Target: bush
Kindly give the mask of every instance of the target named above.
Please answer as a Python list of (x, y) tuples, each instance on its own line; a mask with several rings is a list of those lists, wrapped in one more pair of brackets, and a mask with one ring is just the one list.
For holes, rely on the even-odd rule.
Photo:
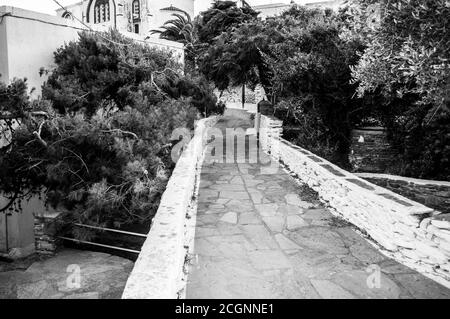
[(329, 132), (329, 130), (322, 120), (320, 114), (313, 109), (305, 109), (301, 107), (301, 103), (294, 98), (279, 102), (276, 106), (275, 114), (279, 118), (288, 119), (284, 124), (283, 133), (283, 137), (295, 144), (301, 146), (322, 157), (334, 162), (339, 162), (340, 158), (338, 156), (337, 143), (336, 141)]
[(366, 97), (376, 94), (381, 94), (376, 110), (380, 119), (388, 128), (393, 145), (400, 151), (401, 164), (397, 173), (413, 177), (450, 180), (450, 149), (449, 145), (450, 131), (450, 108), (449, 89), (450, 67), (450, 35), (448, 31), (450, 27), (450, 7), (446, 0), (406, 0), (377, 2), (372, 0), (356, 0), (355, 21), (362, 21), (367, 14), (368, 9), (378, 5), (378, 23), (371, 28), (354, 22), (350, 30), (362, 31), (367, 47), (359, 62), (353, 69), (353, 81), (358, 84), (359, 97)]
[[(199, 110), (217, 111), (214, 94), (202, 79), (184, 76), (168, 53), (132, 43), (115, 33), (97, 35), (81, 33), (79, 41), (73, 42), (58, 50), (55, 56), (56, 65), (43, 89), (44, 99), (30, 103), (25, 93), (27, 88), (21, 80), (8, 88), (14, 97), (4, 101), (0, 99), (1, 115), (12, 114), (22, 124), (13, 132), (13, 139), (8, 151), (0, 153), (0, 189), (10, 195), (12, 201), (26, 194), (40, 194), (45, 189), (47, 203), (68, 211), (67, 219), (94, 225), (114, 227), (132, 223), (148, 223), (152, 218), (159, 204), (159, 200), (174, 166), (171, 156), (171, 148), (177, 141), (171, 141), (172, 130), (181, 127), (192, 129)], [(90, 236), (93, 234), (75, 231), (74, 236)]]
[[(361, 100), (353, 98), (356, 86), (350, 84), (351, 76), (350, 66), (358, 61), (358, 53), (363, 47), (357, 42), (340, 39), (340, 27), (337, 16), (328, 11), (312, 10), (301, 7), (294, 7), (270, 23), (278, 25), (281, 40), (269, 45), (268, 60), (273, 69), (272, 88), (275, 99), (279, 104), (275, 106), (275, 115), (283, 119), (286, 125), (305, 128), (295, 140), (308, 149), (315, 150), (335, 163), (344, 167), (349, 167), (348, 156), (350, 142), (350, 133), (362, 104)], [(311, 135), (307, 128), (317, 130), (315, 134)], [(297, 20), (298, 15), (303, 18)]]

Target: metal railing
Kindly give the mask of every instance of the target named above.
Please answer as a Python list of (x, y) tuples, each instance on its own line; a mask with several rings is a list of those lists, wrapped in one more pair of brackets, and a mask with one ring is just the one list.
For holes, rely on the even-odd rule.
[[(63, 236), (58, 236), (60, 239), (69, 241), (82, 244), (87, 244), (100, 247), (118, 250), (134, 253), (139, 254), (140, 252), (141, 251), (121, 247), (103, 244), (92, 242), (90, 241), (80, 240)], [(81, 227), (98, 230), (117, 233), (123, 234), (126, 235), (147, 238), (146, 234), (132, 232), (114, 229), (94, 226), (76, 223), (75, 222), (74, 226)]]

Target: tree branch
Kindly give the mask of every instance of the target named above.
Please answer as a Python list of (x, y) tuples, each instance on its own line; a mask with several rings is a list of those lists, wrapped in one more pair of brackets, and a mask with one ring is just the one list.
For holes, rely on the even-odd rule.
[(120, 129), (113, 129), (111, 130), (104, 130), (101, 132), (108, 133), (120, 133), (124, 135), (130, 135), (134, 137), (135, 139), (139, 139), (139, 138), (135, 133), (127, 131), (124, 131)]

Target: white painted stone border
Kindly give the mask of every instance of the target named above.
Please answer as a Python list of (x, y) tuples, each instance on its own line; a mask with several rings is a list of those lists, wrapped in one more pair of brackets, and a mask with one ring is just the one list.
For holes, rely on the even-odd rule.
[(386, 179), (394, 181), (403, 181), (419, 185), (426, 185), (441, 186), (450, 187), (450, 182), (446, 181), (439, 181), (413, 178), (387, 174), (373, 173), (356, 173), (354, 174), (362, 178), (375, 178)]
[(347, 220), (367, 234), (382, 250), (387, 255), (450, 288), (450, 221), (441, 220), (434, 210), (362, 179), (353, 174), (342, 169), (322, 158), (281, 138), (280, 126), (282, 122), (273, 118), (261, 115), (260, 138), (261, 147), (282, 163), (301, 180), (318, 193), (321, 200), (329, 207), (331, 212)]
[(128, 280), (121, 299), (179, 299), (179, 293), (183, 288), (183, 270), (187, 252), (185, 245), (187, 235), (186, 230), (196, 231), (191, 227), (186, 227), (186, 217), (194, 195), (203, 158), (206, 141), (207, 128), (212, 127), (217, 121), (218, 117), (212, 117), (205, 119), (197, 121), (194, 136), (182, 154), (178, 161), (161, 199), (161, 203), (153, 220), (152, 226)]

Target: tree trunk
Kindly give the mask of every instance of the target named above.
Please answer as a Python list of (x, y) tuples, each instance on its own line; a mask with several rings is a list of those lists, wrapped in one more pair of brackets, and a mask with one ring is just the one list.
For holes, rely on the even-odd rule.
[(245, 107), (245, 84), (243, 84), (242, 89), (242, 109), (246, 108)]

